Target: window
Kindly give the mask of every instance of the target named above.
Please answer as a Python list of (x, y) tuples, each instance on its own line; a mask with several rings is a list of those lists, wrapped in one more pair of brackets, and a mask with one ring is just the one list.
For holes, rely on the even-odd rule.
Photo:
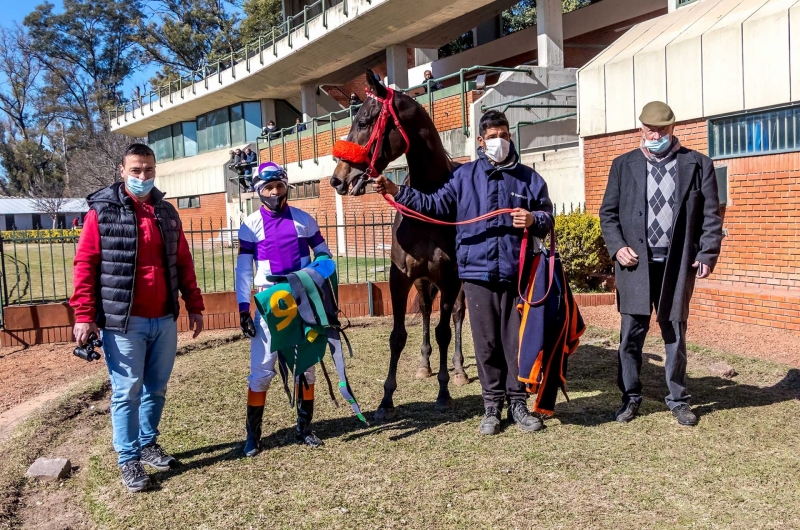
[(320, 196), (320, 180), (315, 180), (313, 181), (307, 181), (290, 185), (287, 200), (295, 200), (317, 198)]
[(209, 151), (209, 144), (207, 136), (207, 121), (205, 116), (199, 116), (196, 121), (197, 125), (197, 136), (198, 150), (200, 153), (204, 152)]
[(260, 102), (247, 102), (243, 104), (244, 109), (245, 131), (245, 141), (255, 141), (260, 136), (262, 127), (261, 114), (261, 106)]
[(200, 196), (192, 196), (190, 197), (184, 197), (178, 198), (178, 209), (199, 208), (200, 206)]
[(739, 115), (709, 120), (709, 149), (711, 157), (717, 159), (783, 152), (800, 150), (800, 107), (789, 107), (756, 113)]
[(171, 126), (167, 126), (148, 133), (148, 146), (154, 151), (157, 162), (171, 160), (174, 158), (173, 154), (172, 131)]
[(196, 123), (192, 121), (193, 122), (183, 122), (182, 126), (184, 153), (186, 157), (194, 156), (198, 154), (197, 129)]
[(245, 123), (242, 105), (235, 105), (230, 107), (230, 129), (231, 145), (237, 145), (245, 142)]
[(206, 114), (207, 124), (206, 132), (209, 150), (214, 150), (230, 146), (229, 112), (228, 107)]
[(677, 7), (681, 7), (697, 1), (698, 0), (676, 0), (677, 2)]
[(181, 123), (177, 123), (172, 125), (172, 138), (174, 158), (183, 158), (185, 154)]

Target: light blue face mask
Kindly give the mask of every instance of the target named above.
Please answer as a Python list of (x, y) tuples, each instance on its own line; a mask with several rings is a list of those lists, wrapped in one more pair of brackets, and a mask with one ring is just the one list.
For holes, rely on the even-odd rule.
[(663, 152), (667, 150), (671, 144), (671, 136), (668, 134), (663, 136), (657, 140), (645, 140), (644, 145), (650, 152), (658, 154)]
[(144, 197), (150, 193), (154, 186), (154, 179), (150, 179), (143, 181), (128, 174), (125, 185), (128, 191), (136, 197)]

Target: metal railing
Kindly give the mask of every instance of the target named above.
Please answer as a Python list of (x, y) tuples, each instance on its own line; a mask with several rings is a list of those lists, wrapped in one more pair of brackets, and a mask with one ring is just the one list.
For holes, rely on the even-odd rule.
[(121, 116), (127, 122), (127, 113), (138, 109), (144, 116), (144, 109), (149, 107), (149, 111), (153, 111), (154, 101), (161, 106), (166, 98), (171, 104), (176, 96), (184, 99), (183, 89), (191, 87), (192, 94), (196, 94), (196, 84), (202, 82), (206, 90), (209, 86), (209, 81), (216, 77), (217, 83), (222, 84), (222, 72), (231, 69), (231, 76), (236, 79), (236, 65), (243, 63), (247, 72), (250, 72), (251, 60), (258, 60), (260, 65), (264, 65), (264, 53), (271, 51), (276, 58), (278, 55), (277, 44), (286, 40), (289, 48), (293, 47), (292, 38), (295, 31), (302, 26), (306, 40), (310, 38), (308, 27), (310, 22), (321, 17), (324, 29), (328, 27), (327, 16), (330, 9), (342, 4), (342, 13), (349, 18), (348, 0), (318, 0), (314, 3), (304, 6), (303, 12), (286, 18), (281, 24), (274, 26), (244, 47), (218, 59), (209, 64), (201, 66), (175, 80), (157, 86), (145, 95), (141, 95), (134, 101), (124, 102), (109, 111), (109, 117), (119, 125)]
[[(81, 229), (74, 229), (63, 235), (29, 237), (27, 231), (23, 237), (0, 238), (0, 264), (2, 268), (1, 306), (66, 302), (73, 293), (73, 264)], [(371, 213), (347, 214), (340, 220), (323, 214), (317, 217), (317, 222), (337, 264), (339, 284), (349, 284), (388, 281), (391, 264), (392, 226), (395, 213), (390, 211)], [(182, 225), (193, 257), (198, 286), (203, 293), (235, 291), (236, 278), (235, 271), (238, 252), (238, 227), (233, 227), (229, 219), (227, 225), (222, 221), (190, 220)], [(585, 210), (585, 205), (563, 204), (555, 206), (555, 214), (560, 215)]]

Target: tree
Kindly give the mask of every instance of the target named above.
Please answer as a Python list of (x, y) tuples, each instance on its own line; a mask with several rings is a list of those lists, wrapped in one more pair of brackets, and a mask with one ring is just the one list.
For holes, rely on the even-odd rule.
[(70, 162), (71, 177), (70, 184), (72, 197), (86, 196), (92, 192), (120, 180), (118, 168), (127, 147), (131, 143), (144, 141), (144, 139), (138, 139), (107, 131), (103, 131), (95, 136), (89, 143), (72, 155)]
[(241, 7), (245, 14), (245, 18), (241, 21), (240, 32), (242, 43), (250, 43), (257, 40), (259, 35), (267, 33), (274, 26), (279, 26), (283, 21), (283, 16), (281, 0), (244, 0)]
[(145, 52), (145, 61), (159, 65), (160, 69), (150, 83), (155, 85), (174, 80), (189, 71), (199, 71), (236, 51), (241, 44), (238, 32), (239, 18), (236, 13), (227, 11), (223, 7), (223, 2), (219, 0), (154, 0), (147, 3), (148, 19), (141, 21), (137, 29), (136, 40)]
[[(536, 0), (523, 0), (502, 13), (503, 23), (503, 34), (505, 35), (536, 25)], [(562, 5), (563, 13), (568, 13), (596, 2), (600, 0), (562, 0)]]
[(0, 154), (1, 164), (5, 174), (5, 181), (2, 186), (4, 194), (28, 196), (37, 181), (43, 187), (45, 182), (63, 183), (63, 163), (59, 157), (35, 141), (17, 136), (10, 131), (8, 125), (0, 124)]
[(107, 120), (98, 116), (121, 102), (121, 84), (139, 64), (139, 54), (134, 38), (141, 11), (141, 0), (64, 0), (64, 13), (55, 13), (53, 4), (48, 2), (39, 5), (23, 20), (30, 37), (30, 50), (48, 71), (47, 86), (51, 87), (50, 93), (54, 110), (80, 122), (83, 131), (91, 136), (95, 133), (95, 124), (107, 129)]
[(63, 182), (47, 178), (43, 175), (33, 177), (30, 188), (29, 196), (37, 212), (43, 213), (50, 217), (52, 222), (52, 228), (57, 228), (57, 220), (63, 206), (68, 199), (64, 196), (64, 189)]
[(21, 28), (8, 29), (0, 27), (0, 88), (0, 109), (23, 138), (27, 140), (35, 133), (40, 116), (37, 110), (36, 99), (39, 93), (38, 85), (40, 80), (41, 65), (32, 54), (26, 53), (28, 39), (24, 32)]

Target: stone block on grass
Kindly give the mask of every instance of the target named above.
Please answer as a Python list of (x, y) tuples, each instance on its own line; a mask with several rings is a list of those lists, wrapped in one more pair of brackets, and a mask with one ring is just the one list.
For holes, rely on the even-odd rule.
[(33, 478), (41, 481), (52, 482), (68, 477), (71, 471), (71, 464), (68, 459), (60, 458), (50, 459), (42, 458), (38, 458), (30, 467), (26, 473), (26, 477)]

